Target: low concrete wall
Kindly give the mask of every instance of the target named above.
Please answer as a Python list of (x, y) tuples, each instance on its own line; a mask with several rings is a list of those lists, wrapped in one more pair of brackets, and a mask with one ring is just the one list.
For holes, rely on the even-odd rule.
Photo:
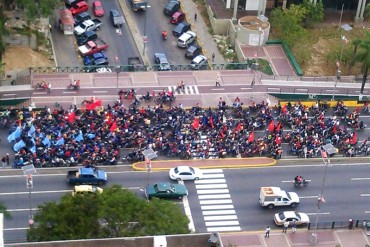
[(212, 10), (210, 6), (208, 4), (206, 7), (208, 16), (211, 24), (212, 30), (213, 28), (213, 33), (219, 35), (227, 35), (229, 30), (230, 20), (228, 19), (216, 19)]

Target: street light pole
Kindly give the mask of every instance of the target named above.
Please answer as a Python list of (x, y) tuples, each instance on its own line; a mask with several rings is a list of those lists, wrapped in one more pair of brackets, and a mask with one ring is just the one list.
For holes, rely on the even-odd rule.
[(328, 167), (330, 163), (330, 155), (331, 155), (337, 152), (336, 151), (335, 147), (331, 144), (327, 144), (321, 147), (321, 154), (325, 167), (324, 175), (321, 188), (321, 191), (318, 197), (317, 206), (317, 210), (315, 224), (314, 232), (312, 234), (310, 239), (311, 243), (316, 244), (318, 243), (318, 238), (317, 233), (319, 216), (320, 212), (321, 204), (325, 201), (323, 195), (324, 195), (324, 191), (327, 174)]
[(34, 222), (33, 219), (32, 202), (32, 192), (33, 184), (32, 175), (30, 174), (28, 174), (26, 178), (26, 185), (29, 191), (29, 222), (28, 220), (29, 226), (33, 226)]
[(116, 65), (116, 86), (118, 91), (119, 85), (118, 85), (119, 83), (119, 75), (120, 71), (119, 58), (118, 56), (115, 57)]

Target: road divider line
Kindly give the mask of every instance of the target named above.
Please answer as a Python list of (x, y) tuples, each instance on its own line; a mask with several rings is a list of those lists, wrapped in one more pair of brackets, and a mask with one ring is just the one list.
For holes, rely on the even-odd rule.
[[(26, 208), (22, 209), (7, 209), (8, 212), (19, 212), (28, 211), (26, 212), (30, 211), (30, 208)], [(39, 209), (37, 208), (32, 208), (32, 211), (36, 211)]]
[(66, 94), (75, 94), (78, 92), (72, 91), (64, 91), (61, 93)]
[(17, 94), (3, 94), (4, 97), (9, 96), (13, 96)]
[(318, 196), (301, 196), (298, 198), (303, 199), (307, 199), (318, 198)]
[[(72, 192), (72, 190), (62, 190), (58, 191), (32, 191), (32, 194), (38, 194), (55, 193), (61, 193)], [(10, 192), (0, 193), (0, 196), (5, 195), (16, 195), (29, 194), (29, 191), (24, 191), (26, 192)]]
[(351, 178), (351, 181), (357, 181), (366, 180), (370, 180), (370, 178)]
[(370, 195), (370, 194), (362, 194), (359, 196), (364, 197), (369, 197)]
[(224, 91), (226, 89), (224, 88), (220, 88), (216, 89), (210, 89), (213, 91)]
[(93, 93), (107, 93), (109, 91), (93, 91)]
[[(330, 213), (328, 212), (321, 212), (318, 214), (323, 215), (330, 215)], [(317, 213), (305, 213), (308, 215), (317, 215)]]
[(251, 90), (253, 88), (239, 88), (242, 90)]

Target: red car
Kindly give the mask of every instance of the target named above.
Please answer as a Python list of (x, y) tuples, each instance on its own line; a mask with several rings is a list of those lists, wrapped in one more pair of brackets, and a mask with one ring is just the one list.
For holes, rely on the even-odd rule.
[(96, 1), (94, 2), (93, 3), (93, 11), (94, 15), (98, 17), (102, 17), (104, 14), (104, 10), (100, 1)]
[(74, 15), (76, 15), (80, 13), (84, 12), (88, 10), (88, 4), (86, 2), (82, 1), (83, 2), (79, 2), (74, 5), (70, 8), (71, 13)]

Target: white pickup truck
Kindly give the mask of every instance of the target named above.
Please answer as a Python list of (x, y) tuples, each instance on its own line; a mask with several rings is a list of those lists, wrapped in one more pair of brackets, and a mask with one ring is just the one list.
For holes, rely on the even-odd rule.
[(259, 202), (261, 206), (270, 208), (271, 209), (276, 206), (289, 206), (293, 208), (295, 208), (300, 202), (297, 193), (293, 192), (287, 192), (278, 187), (261, 187), (260, 194)]
[(102, 23), (101, 21), (97, 19), (92, 19), (94, 20), (88, 19), (90, 20), (86, 20), (82, 23), (74, 28), (74, 34), (78, 36), (78, 35), (82, 35), (84, 32), (91, 31), (95, 31), (99, 29)]

